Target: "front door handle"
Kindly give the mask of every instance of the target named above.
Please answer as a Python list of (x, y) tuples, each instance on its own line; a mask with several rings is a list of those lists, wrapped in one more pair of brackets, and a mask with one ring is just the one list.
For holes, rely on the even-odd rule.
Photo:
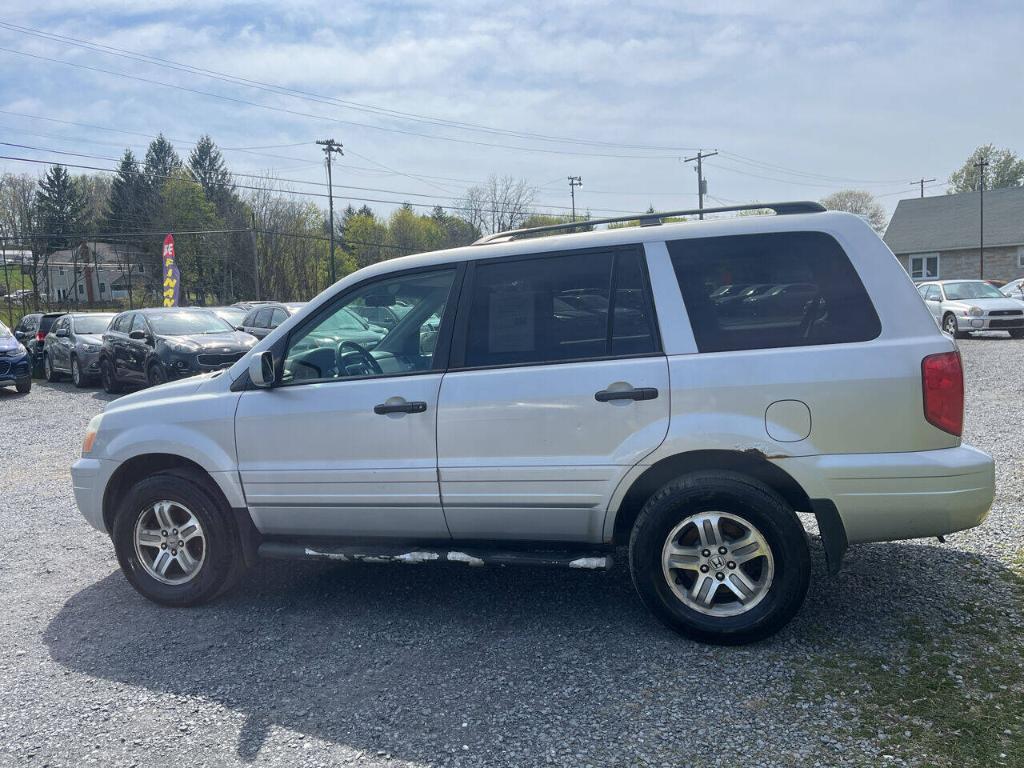
[(602, 390), (595, 393), (594, 398), (599, 402), (607, 402), (619, 400), (630, 400), (637, 401), (652, 400), (657, 398), (659, 394), (658, 389), (648, 387), (646, 388), (637, 388), (626, 390)]
[(427, 409), (427, 403), (422, 401), (409, 401), (411, 402), (388, 403), (382, 403), (374, 406), (374, 410), (375, 414), (382, 415), (393, 413), (424, 413)]

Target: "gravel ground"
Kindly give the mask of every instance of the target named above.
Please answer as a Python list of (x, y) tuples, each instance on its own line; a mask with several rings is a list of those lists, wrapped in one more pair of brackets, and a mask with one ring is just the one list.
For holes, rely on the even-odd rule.
[[(165, 610), (140, 598), (119, 574), (109, 540), (89, 528), (74, 507), (69, 474), (86, 422), (111, 398), (100, 392), (37, 382), (27, 398), (0, 390), (0, 421), (5, 439), (0, 487), (0, 592), (7, 603), (0, 643), (0, 766), (257, 765), (589, 765), (720, 766), (953, 764), (945, 744), (918, 740), (916, 729), (875, 725), (881, 690), (858, 682), (858, 660), (886, 669), (909, 659), (908, 626), (952, 640), (961, 671), (983, 661), (966, 615), (983, 605), (990, 622), (1020, 627), (1024, 616), (1009, 570), (1024, 541), (1021, 441), (1024, 422), (1023, 342), (983, 337), (962, 342), (969, 389), (966, 439), (997, 458), (997, 500), (983, 527), (951, 536), (943, 547), (933, 540), (855, 547), (838, 579), (827, 578), (817, 538), (812, 541), (816, 569), (805, 608), (787, 629), (766, 643), (735, 649), (700, 646), (666, 631), (641, 608), (622, 565), (608, 573), (531, 569), (473, 569), (457, 566), (330, 565), (268, 561), (251, 572), (238, 590), (201, 610)], [(1007, 714), (995, 763), (1021, 744), (1020, 721)], [(890, 718), (911, 721), (902, 704), (880, 701)]]

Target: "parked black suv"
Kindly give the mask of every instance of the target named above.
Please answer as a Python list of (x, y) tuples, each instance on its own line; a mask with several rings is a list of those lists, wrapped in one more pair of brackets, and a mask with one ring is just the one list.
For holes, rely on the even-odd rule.
[(209, 310), (185, 308), (159, 308), (123, 312), (114, 319), (104, 334), (100, 357), (100, 373), (104, 389), (109, 393), (119, 393), (125, 385), (156, 385), (170, 380), (229, 367), (257, 342), (252, 336), (237, 331)]
[(42, 376), (43, 368), (43, 355), (45, 338), (55, 320), (66, 313), (60, 312), (51, 313), (33, 313), (24, 315), (15, 327), (13, 333), (15, 338), (24, 345), (29, 354), (32, 364), (32, 375), (36, 377)]

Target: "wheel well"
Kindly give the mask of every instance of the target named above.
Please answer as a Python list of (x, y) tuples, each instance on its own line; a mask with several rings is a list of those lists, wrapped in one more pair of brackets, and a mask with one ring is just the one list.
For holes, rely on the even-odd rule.
[(809, 497), (799, 484), (786, 472), (771, 462), (759, 451), (753, 449), (746, 451), (711, 450), (694, 451), (675, 455), (661, 460), (646, 470), (630, 487), (617, 510), (612, 541), (616, 544), (628, 543), (633, 524), (648, 498), (667, 483), (681, 475), (704, 470), (726, 470), (745, 474), (763, 483), (779, 493), (794, 510), (810, 512), (812, 508)]
[(180, 456), (172, 454), (144, 454), (130, 459), (122, 463), (108, 481), (103, 497), (103, 518), (105, 527), (108, 532), (112, 530), (113, 518), (119, 502), (127, 490), (137, 481), (147, 476), (171, 469), (185, 469), (196, 473), (206, 480), (210, 490), (222, 498), (223, 494), (207, 472), (199, 464)]

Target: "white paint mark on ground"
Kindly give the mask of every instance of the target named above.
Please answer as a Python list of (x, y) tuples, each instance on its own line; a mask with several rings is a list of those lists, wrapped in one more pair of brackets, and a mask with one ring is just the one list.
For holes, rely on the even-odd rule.
[(305, 552), (305, 556), (326, 558), (328, 559), (347, 562), (348, 558), (345, 554), (339, 553), (320, 552), (306, 547)]
[(585, 557), (576, 559), (570, 562), (569, 568), (592, 569), (602, 569), (607, 567), (607, 557)]
[(481, 559), (462, 552), (447, 552), (447, 560), (454, 562), (461, 562), (473, 566), (482, 566), (486, 563)]

